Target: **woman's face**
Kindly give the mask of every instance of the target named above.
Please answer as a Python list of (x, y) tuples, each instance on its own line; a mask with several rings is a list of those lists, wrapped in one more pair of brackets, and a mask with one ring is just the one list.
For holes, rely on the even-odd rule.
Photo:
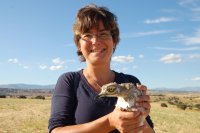
[(105, 30), (103, 23), (100, 20), (99, 25), (99, 27), (97, 28), (93, 28), (87, 33), (82, 34), (79, 43), (79, 48), (81, 51), (86, 60), (87, 63), (95, 64), (99, 64), (100, 63), (105, 65), (105, 63), (108, 64), (110, 63), (110, 61), (113, 51), (113, 47), (114, 49), (115, 45), (113, 41), (112, 36), (110, 32), (110, 31)]

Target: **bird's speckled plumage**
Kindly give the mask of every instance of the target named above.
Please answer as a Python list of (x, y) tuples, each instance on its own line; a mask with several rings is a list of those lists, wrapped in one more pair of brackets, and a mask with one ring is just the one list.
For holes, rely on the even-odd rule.
[(112, 83), (106, 84), (101, 87), (101, 92), (99, 94), (100, 97), (118, 97), (118, 98), (117, 102), (116, 107), (118, 107), (125, 110), (130, 111), (135, 107), (135, 102), (138, 97), (143, 95), (143, 92), (137, 89), (137, 87), (132, 83), (126, 83), (118, 84), (114, 82)]
[[(118, 97), (117, 104), (116, 102), (116, 107), (117, 107), (121, 109), (128, 111), (134, 111), (132, 110), (137, 109), (141, 111), (142, 113), (144, 110), (144, 108), (140, 107), (136, 107), (136, 105), (135, 104), (138, 97), (144, 95), (144, 93), (142, 91), (138, 90), (136, 86), (132, 83), (126, 83), (118, 84), (114, 82), (112, 83), (106, 84), (101, 87), (101, 92), (99, 94), (100, 97)], [(145, 118), (143, 115), (141, 118), (140, 126), (142, 126), (144, 124)], [(137, 133), (143, 133), (143, 131), (141, 131)]]

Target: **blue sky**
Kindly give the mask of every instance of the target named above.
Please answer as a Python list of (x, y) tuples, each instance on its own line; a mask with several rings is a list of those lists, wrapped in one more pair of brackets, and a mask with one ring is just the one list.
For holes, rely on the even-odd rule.
[(113, 12), (117, 15), (120, 29), (120, 36), (121, 40), (112, 59), (111, 66), (113, 70), (126, 73), (131, 74), (139, 78), (141, 82), (151, 88), (163, 87), (174, 88), (193, 86), (200, 86), (200, 0), (153, 0), (149, 1), (145, 0), (136, 1), (132, 0), (120, 0), (116, 1), (100, 0), (1, 0), (0, 5), (0, 84), (21, 83), (46, 85), (49, 84), (55, 84), (59, 75), (65, 72), (79, 70), (85, 67), (85, 63), (80, 62), (76, 54), (76, 48), (73, 42), (73, 37), (72, 26), (75, 20), (75, 16), (79, 8), (90, 3), (108, 7)]

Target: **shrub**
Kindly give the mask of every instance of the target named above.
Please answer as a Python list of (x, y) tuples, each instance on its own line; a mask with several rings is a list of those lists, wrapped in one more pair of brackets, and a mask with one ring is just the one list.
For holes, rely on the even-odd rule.
[(6, 98), (6, 95), (0, 95), (0, 98)]
[(168, 107), (166, 103), (161, 103), (161, 107)]
[(17, 98), (24, 99), (28, 98), (27, 97), (23, 95), (21, 95)]
[(34, 98), (36, 99), (41, 99), (45, 100), (45, 97), (40, 95), (39, 95)]
[(200, 109), (200, 104), (196, 104), (195, 107), (199, 109)]
[(185, 110), (187, 107), (187, 105), (182, 103), (180, 104), (181, 103), (177, 104), (177, 107), (183, 110)]
[(175, 103), (171, 101), (168, 101), (169, 104), (174, 105), (175, 105)]
[(187, 105), (187, 109), (188, 107), (191, 111), (193, 109), (193, 105)]

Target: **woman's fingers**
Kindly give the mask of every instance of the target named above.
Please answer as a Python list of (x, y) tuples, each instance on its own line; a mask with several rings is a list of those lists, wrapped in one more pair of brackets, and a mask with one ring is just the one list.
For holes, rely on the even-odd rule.
[(142, 95), (144, 96), (140, 96), (139, 99), (138, 97), (136, 101), (139, 102), (150, 102), (150, 96), (148, 95)]
[(109, 119), (110, 125), (114, 127), (119, 130), (119, 131), (123, 133), (124, 132), (128, 133), (128, 131), (137, 131), (137, 128), (141, 126), (140, 123), (141, 125), (141, 118), (143, 117), (142, 113), (138, 110), (134, 111), (123, 111), (118, 108), (114, 108), (116, 109), (108, 116), (110, 116)]
[(145, 95), (147, 92), (147, 87), (145, 85), (141, 85), (137, 84), (137, 88), (143, 92), (144, 92)]
[(120, 117), (121, 119), (126, 120), (131, 120), (136, 118), (141, 115), (141, 113), (137, 108), (136, 110), (130, 111), (125, 111), (121, 110), (119, 111), (123, 112), (121, 116)]
[[(134, 118), (130, 118), (132, 119), (125, 117), (127, 118), (122, 120), (124, 121), (122, 122), (123, 121), (119, 122), (118, 129), (121, 133), (133, 133), (131, 132), (135, 133), (136, 131), (140, 131), (145, 128), (143, 127), (145, 126), (141, 125), (142, 119), (143, 121), (142, 117), (143, 117), (141, 113), (139, 113), (141, 114)], [(130, 114), (134, 112), (129, 112), (129, 114)]]
[[(139, 97), (138, 98), (136, 101), (136, 106), (139, 108), (143, 108), (141, 112), (142, 112), (142, 114), (146, 117), (149, 115), (151, 107), (150, 102), (150, 96), (148, 95), (144, 95)], [(145, 90), (145, 87), (142, 89)]]
[[(140, 126), (139, 125), (134, 127), (132, 124), (131, 126), (127, 128), (125, 132), (128, 133), (136, 133), (140, 131), (143, 131), (146, 126), (145, 124)], [(139, 124), (139, 123), (138, 122), (138, 124)]]

